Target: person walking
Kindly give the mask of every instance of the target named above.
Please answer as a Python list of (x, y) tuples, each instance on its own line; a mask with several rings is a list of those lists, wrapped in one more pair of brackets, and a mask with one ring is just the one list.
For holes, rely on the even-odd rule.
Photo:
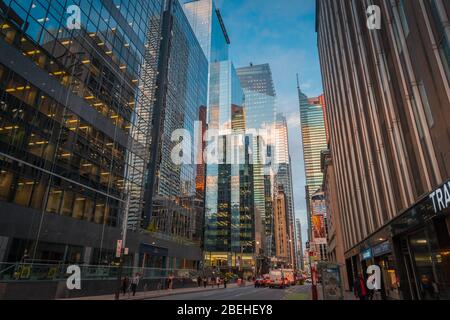
[(207, 288), (207, 281), (208, 283), (207, 277), (204, 277), (203, 280), (203, 284), (204, 288)]
[(202, 278), (199, 276), (198, 275), (197, 282), (199, 288), (201, 286)]
[(125, 295), (126, 294), (129, 287), (129, 280), (128, 276), (125, 276), (122, 281), (122, 285), (121, 287), (124, 297)]
[(227, 277), (224, 277), (223, 281), (224, 285), (225, 290), (227, 287), (227, 281), (228, 281)]
[(140, 280), (140, 276), (139, 273), (136, 273), (131, 282), (131, 290), (133, 294), (133, 296), (135, 296), (137, 288), (138, 285)]
[(218, 289), (220, 286), (220, 279), (219, 275), (216, 279), (217, 287)]
[(355, 280), (354, 285), (354, 291), (355, 297), (359, 298), (361, 300), (367, 300), (367, 290), (364, 279), (361, 275), (358, 275)]

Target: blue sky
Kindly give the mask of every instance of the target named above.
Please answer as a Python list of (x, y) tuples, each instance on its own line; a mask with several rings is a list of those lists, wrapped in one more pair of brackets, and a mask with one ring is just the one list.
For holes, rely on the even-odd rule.
[(270, 63), (277, 93), (278, 108), (288, 118), (290, 151), (293, 167), (294, 196), (296, 216), (301, 218), (303, 230), (303, 240), (306, 241), (306, 222), (305, 181), (301, 141), (299, 106), (296, 86), (296, 73), (299, 73), (302, 91), (309, 96), (319, 96), (322, 92), (322, 87), (315, 29), (315, 0), (216, 0), (216, 4), (220, 9), (231, 40), (231, 57), (236, 67), (247, 66), (251, 61), (253, 64)]

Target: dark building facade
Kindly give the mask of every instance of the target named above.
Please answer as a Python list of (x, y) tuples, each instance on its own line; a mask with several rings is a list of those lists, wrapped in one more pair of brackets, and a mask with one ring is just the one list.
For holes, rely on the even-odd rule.
[[(0, 1), (0, 258), (2, 262), (15, 262), (25, 258), (37, 263), (111, 264), (115, 259), (116, 241), (122, 238), (122, 226), (129, 226), (125, 245), (130, 249), (127, 264), (159, 268), (195, 268), (201, 259), (201, 252), (198, 241), (189, 242), (197, 227), (181, 214), (176, 225), (187, 228), (176, 233), (142, 232), (141, 223), (145, 215), (145, 199), (149, 169), (152, 163), (152, 136), (158, 88), (162, 29), (164, 1), (116, 0), (75, 1), (71, 4), (61, 0), (43, 1), (9, 1)], [(174, 73), (169, 73), (171, 84), (168, 93), (173, 94), (174, 87), (178, 82), (184, 95), (177, 101), (163, 104), (168, 110), (178, 103), (183, 105), (189, 117), (174, 116), (182, 128), (191, 128), (199, 115), (200, 99), (206, 95), (206, 88), (202, 87), (201, 71), (204, 66), (204, 56), (194, 49), (199, 47), (178, 3), (174, 5), (174, 45), (180, 58), (168, 57), (187, 64), (179, 76), (187, 79), (174, 78)], [(81, 9), (81, 29), (69, 29), (66, 23), (68, 19), (67, 7), (73, 3)], [(195, 170), (183, 175), (192, 182), (186, 195), (195, 195)], [(190, 70), (197, 67), (199, 75), (192, 79)], [(196, 201), (189, 198), (189, 204)]]
[[(450, 29), (449, 24), (450, 2), (442, 0), (418, 1), (347, 1), (317, 0), (317, 32), (330, 136), (330, 148), (336, 180), (336, 193), (341, 220), (346, 264), (350, 285), (356, 273), (365, 274), (367, 267), (372, 264), (380, 265), (382, 272), (382, 297), (396, 299), (450, 299), (450, 220), (448, 208), (450, 198), (447, 181), (450, 177), (450, 138), (449, 134), (450, 112)], [(371, 4), (380, 8), (380, 29), (368, 28), (366, 11)]]

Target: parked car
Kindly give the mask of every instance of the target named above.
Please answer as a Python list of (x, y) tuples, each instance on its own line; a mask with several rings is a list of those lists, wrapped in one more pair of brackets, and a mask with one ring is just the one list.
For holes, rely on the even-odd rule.
[(268, 274), (264, 276), (264, 287), (269, 287), (270, 283), (270, 277)]

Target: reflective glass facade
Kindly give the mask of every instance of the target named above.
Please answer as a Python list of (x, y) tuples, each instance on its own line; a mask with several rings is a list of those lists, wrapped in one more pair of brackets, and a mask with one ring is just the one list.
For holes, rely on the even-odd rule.
[[(253, 178), (253, 167), (249, 164), (253, 161), (247, 156), (251, 151), (251, 139), (245, 136), (246, 119), (247, 115), (244, 106), (244, 92), (240, 84), (240, 80), (230, 59), (228, 49), (230, 42), (221, 16), (212, 0), (200, 0), (196, 1), (185, 1), (183, 6), (187, 17), (209, 61), (208, 130), (215, 130), (209, 138), (208, 144), (217, 140), (217, 152), (219, 156), (215, 160), (207, 154), (205, 210), (205, 237), (204, 241), (205, 259), (206, 266), (227, 266), (237, 268), (250, 268), (254, 261), (255, 247), (260, 245), (261, 239), (256, 236), (257, 232), (254, 221)], [(239, 141), (238, 152), (232, 147), (233, 141)]]
[[(31, 259), (56, 262), (113, 263), (116, 240), (121, 238), (121, 226), (125, 220), (131, 230), (139, 229), (142, 219), (151, 148), (159, 64), (164, 0), (84, 0), (80, 1), (44, 0), (0, 1), (0, 238), (8, 250), (0, 255), (0, 261), (20, 258), (26, 251)], [(196, 265), (200, 257), (198, 245), (180, 247), (175, 240), (200, 239), (201, 217), (197, 212), (202, 205), (195, 191), (196, 166), (174, 168), (175, 177), (161, 171), (158, 192), (162, 195), (174, 196), (171, 188), (177, 188), (179, 197), (174, 203), (179, 207), (195, 206), (171, 217), (171, 227), (160, 234), (153, 232), (146, 233), (128, 232), (130, 264), (162, 267)], [(173, 39), (174, 53), (167, 59), (175, 72), (169, 73), (169, 81), (163, 147), (169, 149), (172, 145), (167, 139), (172, 128), (178, 127), (193, 131), (194, 123), (200, 116), (199, 107), (206, 105), (207, 75), (207, 62), (179, 4), (174, 12)], [(81, 9), (81, 29), (69, 29), (67, 7), (74, 4)], [(152, 259), (151, 254), (141, 252), (140, 242), (157, 243), (165, 248), (165, 256)], [(174, 200), (167, 205), (165, 197), (157, 205), (173, 206)], [(162, 153), (162, 162), (167, 163), (167, 153)]]
[(273, 137), (273, 130), (275, 126), (276, 106), (276, 95), (270, 67), (268, 64), (256, 65), (252, 65), (236, 69), (245, 94), (246, 127), (246, 131), (252, 138), (253, 153), (252, 154), (254, 178), (254, 185), (253, 189), (255, 206), (255, 217), (263, 230), (262, 245), (265, 255), (270, 256), (273, 252), (273, 218), (272, 205), (270, 205), (272, 190), (274, 184), (271, 163), (272, 152), (275, 148), (275, 141)]
[[(196, 121), (202, 120), (200, 114), (207, 103), (208, 62), (188, 22), (178, 1), (172, 1), (171, 17), (166, 15), (165, 19), (172, 18), (172, 23), (167, 22), (171, 27), (163, 32), (163, 36), (170, 36), (170, 49), (168, 53), (168, 70), (166, 81), (160, 81), (161, 85), (166, 87), (163, 107), (160, 116), (162, 122), (159, 132), (159, 159), (157, 166), (154, 196), (154, 203), (150, 226), (160, 233), (200, 243), (202, 228), (203, 202), (204, 192), (197, 193), (196, 188), (197, 166), (195, 162), (194, 142)], [(189, 135), (189, 140), (183, 140), (182, 146), (183, 158), (182, 164), (175, 163), (173, 157), (174, 153), (181, 141), (172, 135), (181, 128)]]
[(224, 27), (220, 13), (217, 9), (213, 0), (184, 0), (184, 4), (183, 7), (186, 15), (202, 47), (207, 58), (212, 63), (227, 60), (229, 59), (229, 49), (228, 51), (229, 40)]
[(311, 197), (317, 190), (321, 188), (323, 181), (323, 174), (321, 170), (321, 151), (327, 149), (327, 138), (323, 105), (317, 104), (311, 104), (307, 96), (301, 91), (300, 87), (298, 87), (301, 127), (303, 146), (303, 152), (305, 169), (306, 183), (306, 196), (309, 226), (309, 235), (311, 240)]
[[(39, 237), (46, 237), (43, 231), (54, 222), (50, 215), (34, 216), (39, 212), (64, 216), (113, 228), (106, 228), (96, 242), (90, 244), (99, 249), (96, 259), (100, 260), (107, 247), (113, 248), (116, 243), (104, 243), (108, 232), (121, 225), (127, 195), (141, 197), (143, 170), (139, 164), (146, 161), (145, 156), (129, 146), (147, 144), (144, 137), (151, 126), (149, 119), (157, 60), (158, 46), (159, 18), (162, 8), (162, 1), (59, 1), (31, 1), (1, 1), (0, 41), (3, 59), (0, 63), (0, 97), (1, 101), (0, 134), (1, 200), (28, 209), (29, 217), (41, 222), (31, 224), (28, 235), (33, 258), (39, 259)], [(81, 10), (81, 29), (67, 29), (67, 5), (76, 4)]]

